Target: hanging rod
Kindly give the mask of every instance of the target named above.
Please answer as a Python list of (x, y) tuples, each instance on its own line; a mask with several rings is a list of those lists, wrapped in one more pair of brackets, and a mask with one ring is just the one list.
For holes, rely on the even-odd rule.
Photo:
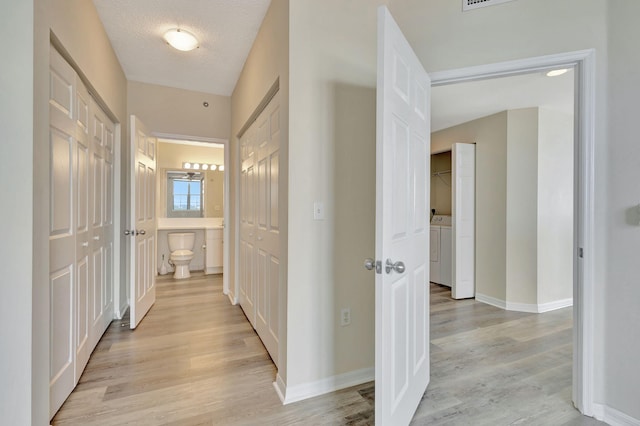
[(450, 174), (451, 172), (451, 170), (447, 170), (445, 171), (441, 171), (432, 173), (432, 176), (440, 176), (446, 174)]

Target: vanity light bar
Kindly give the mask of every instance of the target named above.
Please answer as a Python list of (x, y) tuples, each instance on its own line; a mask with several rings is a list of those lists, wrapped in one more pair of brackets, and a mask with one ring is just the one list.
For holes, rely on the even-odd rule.
[(216, 171), (214, 170), (224, 171), (224, 165), (220, 165), (200, 163), (187, 162), (183, 162), (182, 166), (185, 169), (202, 170), (206, 171), (207, 170)]

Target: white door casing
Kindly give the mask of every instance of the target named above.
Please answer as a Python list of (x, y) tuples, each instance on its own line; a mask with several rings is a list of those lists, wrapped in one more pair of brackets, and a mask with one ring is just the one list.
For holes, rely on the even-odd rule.
[(240, 305), (263, 342), (276, 366), (278, 365), (280, 260), (279, 241), (280, 236), (279, 211), (280, 110), (279, 93), (276, 93), (264, 109), (241, 137), (240, 144), (242, 166), (240, 192), (241, 199), (240, 214)]
[(130, 255), (130, 328), (134, 330), (155, 302), (156, 254), (156, 235), (157, 227), (155, 211), (156, 155), (157, 141), (138, 118), (132, 115), (130, 119), (131, 135), (130, 139), (131, 147), (130, 192), (131, 196), (130, 203), (129, 231), (132, 243)]
[[(378, 60), (376, 174), (376, 258), (382, 261), (381, 274), (376, 274), (376, 339), (375, 376), (376, 380), (375, 403), (376, 423), (384, 425), (404, 425), (409, 423), (429, 383), (429, 214), (430, 94), (430, 79), (386, 7), (380, 6), (378, 18)], [(404, 262), (404, 272), (386, 269), (387, 263), (399, 265), (395, 262)]]
[(454, 143), (452, 149), (452, 246), (453, 256), (452, 297), (456, 299), (471, 298), (475, 297), (475, 144)]

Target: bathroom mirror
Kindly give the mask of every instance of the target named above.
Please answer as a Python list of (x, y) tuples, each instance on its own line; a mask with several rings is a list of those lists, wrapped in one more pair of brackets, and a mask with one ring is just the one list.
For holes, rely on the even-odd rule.
[(217, 170), (201, 170), (187, 169), (183, 167), (185, 162), (197, 162), (220, 165), (224, 163), (224, 146), (219, 144), (208, 144), (192, 142), (159, 140), (157, 185), (158, 189), (156, 205), (158, 217), (177, 218), (222, 218), (224, 214), (224, 171)]

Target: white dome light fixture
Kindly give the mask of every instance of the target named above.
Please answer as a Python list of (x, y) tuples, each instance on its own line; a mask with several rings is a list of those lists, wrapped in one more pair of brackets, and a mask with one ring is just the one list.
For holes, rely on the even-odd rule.
[(179, 29), (172, 29), (166, 32), (163, 37), (167, 43), (173, 47), (178, 50), (185, 51), (190, 51), (198, 47), (199, 42), (195, 36), (187, 31), (177, 28)]
[(566, 69), (560, 69), (552, 70), (546, 73), (547, 76), (550, 77), (554, 77), (562, 75), (568, 72), (569, 70), (565, 68)]

